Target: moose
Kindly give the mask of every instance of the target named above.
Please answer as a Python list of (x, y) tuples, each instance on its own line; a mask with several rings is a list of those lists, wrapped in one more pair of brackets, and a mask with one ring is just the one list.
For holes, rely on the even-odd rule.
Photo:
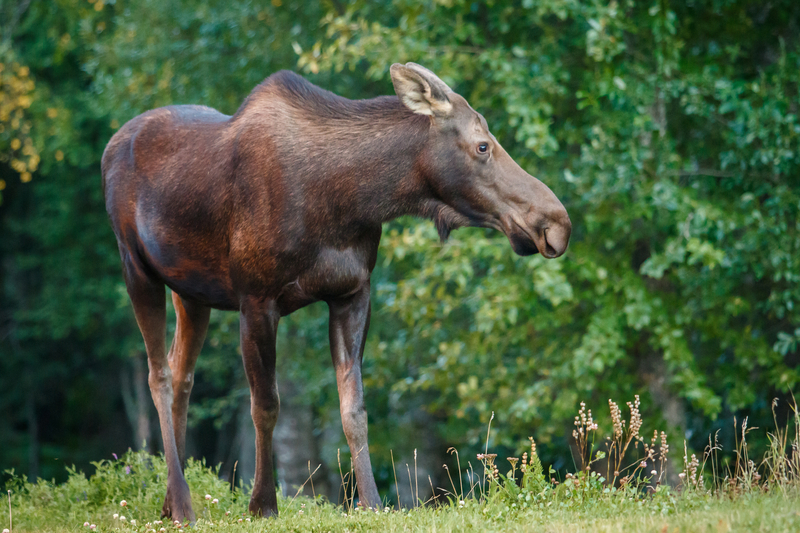
[[(124, 279), (147, 353), (150, 389), (158, 414), (168, 472), (167, 487), (162, 515), (181, 521), (195, 519), (184, 474), (186, 421), (195, 363), (205, 339), (211, 308), (239, 311), (242, 358), (251, 393), (251, 412), (256, 432), (256, 470), (249, 510), (256, 517), (278, 514), (273, 469), (272, 434), (280, 411), (276, 378), (276, 332), (280, 318), (319, 300), (328, 304), (330, 348), (337, 381), (343, 430), (352, 456), (360, 502), (373, 509), (382, 505), (370, 464), (366, 407), (363, 400), (362, 359), (370, 317), (370, 276), (375, 265), (383, 223), (407, 213), (433, 220), (443, 242), (454, 228), (469, 226), (494, 228), (504, 233), (516, 254), (555, 258), (566, 252), (572, 225), (564, 206), (547, 186), (522, 169), (490, 133), (485, 119), (429, 69), (413, 63), (391, 65), (390, 72), (396, 95), (352, 101), (317, 87), (295, 73), (281, 70), (259, 83), (232, 117), (205, 106), (179, 105), (153, 109), (130, 120), (113, 135), (104, 152), (101, 165), (105, 204), (119, 247)], [(170, 287), (178, 321), (171, 347), (166, 351), (166, 287)]]

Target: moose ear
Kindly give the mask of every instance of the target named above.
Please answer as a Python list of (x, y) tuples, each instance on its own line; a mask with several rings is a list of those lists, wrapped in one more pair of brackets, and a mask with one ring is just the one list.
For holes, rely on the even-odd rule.
[(448, 115), (452, 110), (452, 105), (446, 94), (452, 91), (445, 83), (429, 70), (414, 63), (408, 63), (404, 65), (398, 63), (391, 65), (390, 72), (396, 93), (404, 105), (417, 114), (443, 117)]

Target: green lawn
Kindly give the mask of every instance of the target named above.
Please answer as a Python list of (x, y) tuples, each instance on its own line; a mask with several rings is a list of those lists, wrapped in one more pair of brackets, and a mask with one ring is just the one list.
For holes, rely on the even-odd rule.
[[(663, 488), (654, 493), (642, 488), (623, 491), (608, 488), (597, 475), (582, 477), (578, 483), (567, 480), (557, 486), (531, 477), (516, 485), (502, 478), (490, 484), (482, 496), (438, 506), (402, 511), (346, 511), (343, 507), (301, 498), (280, 500), (280, 518), (247, 520), (247, 495), (241, 491), (232, 492), (213, 470), (195, 461), (186, 470), (198, 518), (193, 531), (229, 530), (234, 531), (503, 531), (592, 532), (647, 531), (659, 532), (800, 531), (800, 491), (794, 482), (773, 485), (768, 490), (761, 486), (726, 491), (726, 495), (714, 495), (703, 489), (677, 491)], [(30, 484), (17, 479), (10, 483), (14, 531), (90, 531), (85, 522), (96, 525), (95, 531), (176, 531), (174, 525), (156, 523), (162, 503), (166, 470), (162, 458), (139, 453), (130, 453), (118, 461), (97, 463), (97, 472), (89, 478), (78, 472), (72, 472), (68, 481), (57, 485), (45, 482)], [(4, 502), (0, 518), (3, 527), (8, 527), (8, 503)], [(218, 499), (218, 503), (205, 499), (205, 494)]]

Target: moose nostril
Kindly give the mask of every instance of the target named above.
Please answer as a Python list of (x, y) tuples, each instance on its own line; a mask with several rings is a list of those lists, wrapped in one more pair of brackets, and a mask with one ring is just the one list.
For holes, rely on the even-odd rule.
[(545, 248), (542, 252), (546, 257), (554, 257), (558, 255), (558, 251), (553, 247), (547, 238), (547, 228), (543, 232)]

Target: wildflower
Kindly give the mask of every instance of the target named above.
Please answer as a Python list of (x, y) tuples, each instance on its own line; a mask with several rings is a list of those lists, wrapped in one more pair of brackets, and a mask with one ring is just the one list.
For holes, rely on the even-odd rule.
[(214, 504), (218, 504), (219, 502), (220, 501), (216, 498), (214, 498), (211, 503)]
[(120, 506), (123, 507), (127, 506), (127, 501), (125, 500), (121, 500), (120, 502)]
[(163, 527), (158, 531), (163, 532), (164, 532), (167, 530)]
[(640, 464), (641, 469), (642, 468), (645, 468), (647, 465), (646, 461), (642, 461)]
[(112, 518), (116, 520), (117, 519), (119, 518), (119, 514), (118, 513), (114, 513), (112, 516)]
[(661, 438), (660, 453), (659, 459), (664, 463), (667, 459), (668, 452), (669, 450), (669, 446), (667, 442), (667, 434), (662, 431), (660, 435)]
[(390, 510), (390, 509), (388, 506), (384, 508), (384, 513), (388, 513)]
[(83, 523), (84, 527), (88, 527), (90, 525), (88, 521)]
[(515, 468), (517, 463), (519, 460), (519, 458), (514, 457), (510, 457), (506, 459), (511, 463), (513, 469), (514, 468)]
[(121, 516), (119, 517), (120, 521), (126, 521), (126, 517), (125, 516)]
[(238, 519), (238, 523), (242, 523), (244, 521), (241, 519), (242, 518)]
[(651, 475), (655, 476), (656, 474), (657, 476), (657, 472), (656, 470), (652, 470), (651, 473)]
[(9, 533), (9, 528), (8, 530), (7, 528), (3, 530), (3, 533)]
[(92, 524), (89, 526), (90, 530), (95, 530), (97, 526), (94, 524)]
[(682, 473), (679, 474), (679, 478), (682, 479), (684, 479), (686, 475), (683, 471)]
[(639, 410), (640, 402), (639, 395), (635, 395), (635, 400), (633, 403), (627, 402), (628, 407), (631, 411), (631, 416), (629, 426), (631, 434), (634, 438), (638, 437), (638, 433), (640, 428), (641, 428), (642, 422), (641, 416)]
[(212, 498), (213, 497), (209, 494), (206, 494), (205, 496), (205, 500), (211, 500)]
[(615, 439), (621, 439), (623, 433), (625, 422), (622, 418), (620, 410), (617, 404), (610, 399), (609, 400), (609, 405), (611, 413), (614, 435)]
[(618, 477), (619, 475), (619, 471), (614, 471), (614, 477)]
[(298, 511), (298, 515), (303, 515), (304, 513), (304, 512), (302, 509)]
[(153, 524), (160, 525), (163, 523), (161, 520), (157, 520), (153, 522), (155, 523)]
[(229, 516), (230, 515), (230, 511), (226, 511), (225, 516)]
[(135, 519), (131, 519), (130, 522), (130, 524), (135, 526), (136, 525), (136, 521)]
[(177, 526), (180, 525), (180, 521), (176, 520), (174, 520), (173, 524)]

